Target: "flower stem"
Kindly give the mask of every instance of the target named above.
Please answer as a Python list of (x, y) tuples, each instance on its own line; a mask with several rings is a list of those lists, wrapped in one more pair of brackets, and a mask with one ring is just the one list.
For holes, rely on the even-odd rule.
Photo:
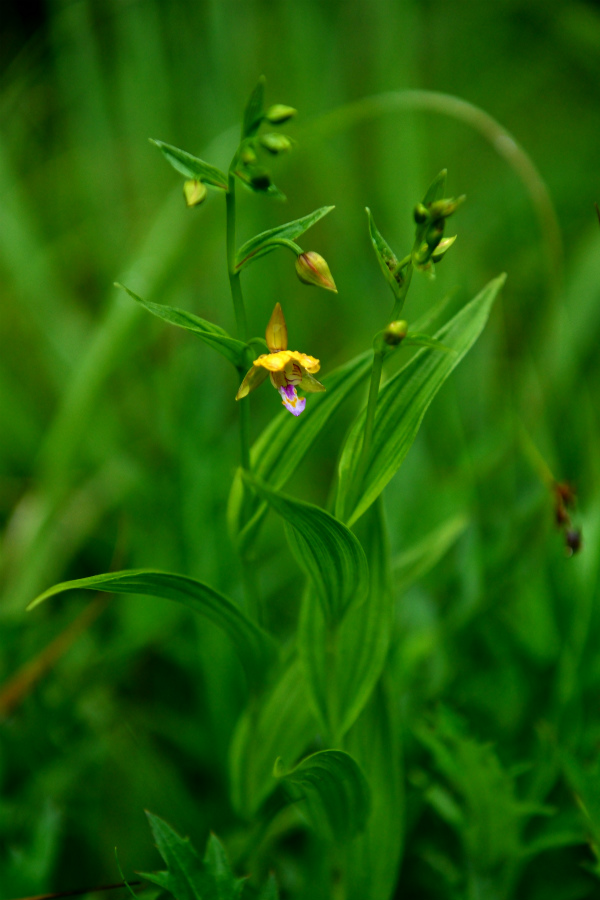
[[(235, 271), (236, 241), (236, 215), (235, 176), (230, 169), (228, 180), (228, 191), (226, 195), (226, 244), (228, 273), (236, 321), (238, 338), (246, 342), (248, 338), (248, 330), (245, 306), (241, 287), (240, 274)], [(250, 412), (249, 401), (240, 404), (240, 455), (242, 468), (249, 471), (250, 467)], [(245, 374), (245, 365), (237, 369), (241, 380)]]

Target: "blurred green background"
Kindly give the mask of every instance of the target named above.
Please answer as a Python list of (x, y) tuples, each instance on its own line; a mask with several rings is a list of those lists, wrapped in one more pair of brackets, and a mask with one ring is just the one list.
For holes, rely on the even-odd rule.
[[(416, 278), (405, 312), (409, 321), (446, 294), (456, 309), (502, 270), (509, 278), (483, 338), (436, 399), (404, 467), (385, 494), (394, 554), (400, 554), (451, 516), (464, 513), (468, 527), (437, 567), (397, 600), (397, 698), (409, 722), (441, 701), (463, 716), (474, 739), (493, 742), (504, 766), (531, 763), (524, 784), (558, 811), (548, 829), (580, 836), (523, 864), (515, 897), (596, 897), (598, 885), (580, 864), (592, 861), (569, 782), (549, 759), (561, 748), (585, 767), (598, 755), (600, 666), (598, 587), (600, 504), (599, 406), (600, 402), (600, 231), (592, 203), (600, 197), (600, 5), (566, 0), (405, 0), (268, 2), (123, 0), (4, 3), (0, 29), (0, 899), (117, 880), (114, 845), (126, 871), (159, 866), (142, 810), (149, 807), (202, 846), (210, 827), (227, 842), (240, 829), (227, 800), (227, 745), (245, 695), (240, 670), (216, 631), (159, 599), (64, 597), (26, 616), (25, 604), (53, 582), (118, 568), (149, 566), (188, 573), (241, 600), (239, 573), (225, 527), (225, 504), (238, 453), (235, 379), (225, 361), (188, 334), (160, 325), (111, 286), (118, 279), (150, 300), (184, 307), (231, 330), (234, 326), (225, 268), (224, 203), (214, 192), (200, 209), (185, 210), (178, 177), (147, 139), (163, 139), (224, 168), (235, 148), (241, 111), (260, 73), (267, 76), (267, 103), (283, 102), (300, 110), (290, 132), (299, 142), (293, 155), (272, 165), (287, 204), (240, 192), (239, 240), (329, 203), (337, 209), (306, 235), (303, 246), (325, 255), (340, 291), (335, 295), (300, 285), (288, 253), (273, 254), (248, 270), (244, 285), (252, 332), (261, 335), (276, 300), (284, 306), (292, 347), (321, 358), (323, 373), (366, 348), (390, 311), (390, 300), (367, 238), (365, 205), (400, 256), (410, 248), (413, 206), (440, 168), (449, 168), (449, 193), (468, 197), (451, 225), (460, 237), (433, 283)], [(529, 154), (550, 192), (564, 241), (564, 257), (540, 227), (531, 196), (537, 182), (518, 173), (480, 131), (452, 116), (412, 107), (352, 121), (327, 115), (369, 95), (407, 89), (444, 92), (463, 98), (500, 122)], [(451, 897), (457, 854), (440, 818), (418, 799), (426, 757), (407, 737), (409, 819), (401, 897)], [(301, 588), (278, 522), (271, 517), (259, 548), (272, 629), (284, 637), (293, 629)], [(523, 451), (524, 427), (557, 477), (576, 484), (585, 546), (580, 556), (568, 560), (552, 519), (552, 498)], [(325, 504), (341, 440), (362, 397), (336, 418), (290, 488), (300, 496)], [(281, 850), (280, 875), (287, 896), (312, 896), (297, 871), (304, 851), (295, 846)], [(279, 409), (276, 396), (265, 388), (253, 395), (254, 436)]]

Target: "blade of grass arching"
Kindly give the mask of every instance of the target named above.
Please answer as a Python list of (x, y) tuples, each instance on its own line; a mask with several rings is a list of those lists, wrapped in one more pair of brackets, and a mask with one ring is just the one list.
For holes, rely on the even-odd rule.
[(74, 360), (83, 344), (88, 325), (82, 310), (77, 308), (75, 301), (53, 267), (46, 243), (38, 232), (25, 198), (18, 187), (18, 180), (4, 145), (0, 137), (0, 200), (2, 207), (2, 217), (0, 221), (0, 259), (5, 272), (15, 288), (19, 303), (31, 321), (35, 322), (39, 342), (46, 365), (46, 375), (56, 388), (63, 389), (68, 374), (74, 369)]

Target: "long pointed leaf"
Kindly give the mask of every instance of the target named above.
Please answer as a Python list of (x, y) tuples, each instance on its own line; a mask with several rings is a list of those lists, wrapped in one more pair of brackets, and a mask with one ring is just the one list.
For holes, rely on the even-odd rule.
[(358, 469), (365, 419), (365, 411), (360, 415), (350, 433), (340, 460), (337, 516), (352, 524), (367, 510), (399, 468), (416, 436), (425, 413), (439, 389), (479, 336), (487, 321), (491, 307), (506, 278), (502, 275), (489, 283), (475, 299), (468, 304), (434, 336), (455, 353), (441, 353), (431, 349), (423, 349), (402, 369), (386, 383), (379, 393), (369, 459), (362, 486), (361, 496), (355, 508), (347, 508), (349, 491)]
[(327, 206), (318, 209), (301, 218), (266, 231), (257, 235), (244, 243), (238, 251), (236, 257), (236, 271), (240, 271), (250, 263), (263, 256), (275, 249), (277, 245), (270, 242), (276, 239), (294, 240), (304, 233), (326, 215), (333, 210), (335, 206)]
[(237, 367), (244, 365), (246, 356), (246, 345), (242, 342), (230, 337), (224, 329), (187, 311), (144, 300), (128, 288), (118, 282), (114, 284), (123, 290), (134, 300), (155, 316), (173, 325), (180, 327), (197, 335), (206, 343), (218, 351)]
[(228, 598), (202, 583), (186, 576), (150, 570), (126, 570), (69, 581), (55, 585), (36, 598), (27, 608), (33, 608), (52, 596), (67, 590), (82, 589), (115, 593), (141, 594), (171, 599), (204, 616), (223, 630), (231, 640), (236, 649), (250, 681), (255, 682), (260, 679), (275, 652), (275, 646), (270, 636), (256, 625)]
[(146, 878), (168, 889), (177, 900), (205, 900), (212, 887), (212, 880), (205, 871), (202, 862), (190, 842), (189, 838), (183, 838), (162, 819), (146, 811), (154, 839), (160, 853), (168, 868), (168, 872), (152, 873), (143, 873)]
[(228, 187), (228, 178), (221, 170), (190, 154), (178, 148), (158, 140), (150, 139), (151, 143), (158, 147), (164, 156), (174, 169), (187, 178), (200, 180), (226, 191)]

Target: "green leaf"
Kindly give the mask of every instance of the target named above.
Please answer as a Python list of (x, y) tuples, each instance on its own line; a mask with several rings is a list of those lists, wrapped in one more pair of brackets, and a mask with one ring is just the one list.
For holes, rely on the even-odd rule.
[(146, 811), (152, 832), (158, 849), (168, 868), (168, 872), (148, 873), (139, 873), (149, 880), (170, 891), (177, 900), (206, 900), (213, 895), (211, 881), (201, 861), (188, 838), (182, 838), (162, 819)]
[(281, 784), (292, 802), (301, 802), (313, 827), (324, 838), (337, 841), (348, 841), (365, 828), (369, 813), (370, 799), (369, 786), (359, 766), (349, 753), (339, 750), (322, 750), (304, 759), (290, 772), (280, 775), (281, 767), (276, 761), (275, 775), (281, 778)]
[(257, 133), (264, 116), (264, 93), (266, 78), (261, 76), (249, 99), (244, 113), (242, 131), (242, 139), (253, 136)]
[(259, 895), (258, 900), (279, 900), (279, 893), (275, 876), (271, 873), (267, 881), (263, 887)]
[(158, 147), (172, 167), (187, 178), (196, 179), (214, 186), (226, 191), (228, 190), (228, 180), (227, 175), (217, 168), (182, 150), (158, 140), (150, 139), (151, 143)]
[(155, 316), (173, 325), (180, 327), (197, 335), (206, 343), (218, 351), (237, 367), (244, 366), (246, 358), (246, 344), (229, 336), (225, 330), (214, 324), (195, 315), (190, 312), (144, 300), (132, 291), (120, 283), (114, 285), (125, 291), (134, 300)]
[(399, 261), (377, 228), (370, 210), (367, 206), (366, 210), (368, 218), (369, 233), (373, 247), (382, 271), (395, 297), (398, 298), (403, 280), (401, 275), (394, 273)]
[(67, 590), (80, 589), (118, 593), (149, 595), (173, 600), (204, 616), (223, 630), (228, 636), (236, 649), (250, 681), (255, 682), (261, 678), (275, 653), (275, 646), (270, 636), (256, 625), (229, 599), (208, 586), (187, 576), (149, 570), (128, 570), (98, 575), (57, 584), (37, 597), (26, 609), (30, 610), (52, 596)]
[(427, 190), (422, 202), (425, 205), (432, 203), (443, 198), (445, 194), (446, 184), (447, 170), (443, 168), (433, 181)]
[(380, 390), (376, 411), (370, 454), (361, 490), (362, 495), (354, 509), (347, 508), (349, 492), (357, 473), (364, 430), (365, 410), (357, 419), (347, 439), (339, 465), (339, 485), (336, 515), (351, 525), (367, 510), (399, 468), (415, 438), (426, 411), (439, 389), (479, 336), (487, 321), (491, 307), (506, 278), (502, 275), (489, 283), (477, 297), (467, 305), (434, 336), (455, 352), (442, 354), (430, 349), (422, 349), (394, 376)]
[(390, 638), (392, 610), (388, 542), (381, 504), (377, 503), (371, 508), (365, 518), (363, 543), (369, 566), (369, 592), (367, 602), (352, 606), (331, 637), (321, 609), (313, 592), (307, 592), (302, 606), (298, 638), (299, 650), (315, 711), (325, 733), (331, 736), (331, 743), (338, 746), (344, 735), (358, 717), (368, 700), (383, 669)]
[(368, 566), (364, 552), (356, 536), (342, 523), (320, 507), (285, 496), (255, 479), (247, 478), (254, 489), (288, 524), (287, 535), (294, 557), (311, 581), (321, 605), (323, 614), (327, 622), (339, 622), (351, 604), (358, 604), (364, 601), (368, 584)]
[(334, 209), (334, 206), (325, 206), (297, 220), (273, 228), (255, 236), (242, 245), (236, 256), (236, 271), (240, 271), (250, 263), (276, 249), (277, 245), (272, 243), (275, 239), (294, 240), (303, 234), (322, 218)]
[(425, 347), (444, 352), (451, 353), (456, 353), (456, 350), (450, 348), (434, 337), (417, 332), (409, 332), (403, 340), (401, 344), (409, 346), (416, 346)]
[(459, 515), (449, 519), (440, 526), (431, 532), (422, 540), (392, 560), (392, 568), (395, 590), (401, 593), (405, 591), (436, 565), (467, 527), (469, 519), (464, 515)]
[(348, 845), (344, 856), (345, 888), (343, 895), (347, 900), (389, 900), (394, 894), (402, 854), (405, 810), (400, 732), (397, 710), (397, 696), (390, 697), (380, 682), (358, 720), (346, 736), (344, 745), (362, 768), (371, 790), (371, 812), (365, 832)]
[(254, 701), (243, 713), (237, 725), (231, 745), (229, 767), (232, 804), (241, 817), (250, 820), (254, 818), (262, 804), (276, 786), (272, 777), (273, 761), (278, 756), (291, 765), (304, 753), (316, 730), (316, 724), (308, 698), (307, 688), (303, 672), (297, 656), (282, 665), (281, 673)]
[(216, 890), (204, 899), (206, 900), (226, 900), (236, 900), (240, 897), (246, 882), (244, 878), (236, 879), (233, 874), (224, 849), (217, 837), (212, 832), (207, 843), (204, 860), (205, 868), (212, 878)]
[[(332, 416), (343, 402), (369, 373), (372, 362), (372, 351), (367, 351), (332, 372), (322, 380), (327, 392), (312, 395), (302, 416), (294, 419), (285, 409), (271, 421), (252, 447), (251, 456), (251, 467), (256, 476), (276, 490), (282, 488), (293, 474)], [(233, 483), (229, 501), (228, 517), (231, 534), (236, 536), (240, 549), (245, 549), (255, 537), (267, 511), (269, 504), (257, 500), (254, 494), (249, 504), (250, 514), (249, 521), (240, 533), (244, 490), (239, 469)]]

